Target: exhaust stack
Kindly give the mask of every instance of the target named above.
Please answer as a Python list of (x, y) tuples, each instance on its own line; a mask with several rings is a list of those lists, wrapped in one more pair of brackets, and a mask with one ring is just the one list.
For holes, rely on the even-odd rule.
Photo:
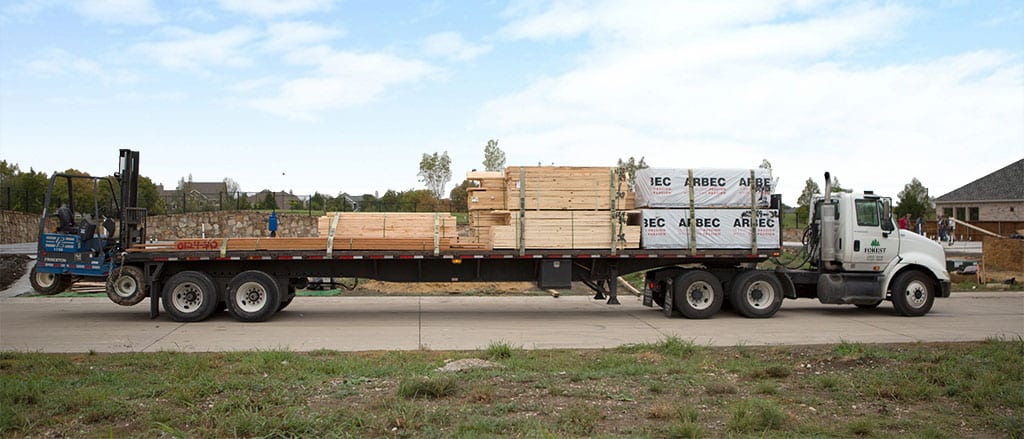
[(830, 267), (836, 259), (836, 254), (835, 241), (836, 236), (835, 211), (836, 207), (831, 199), (832, 186), (830, 172), (825, 172), (825, 186), (824, 199), (820, 211), (821, 260), (826, 268)]

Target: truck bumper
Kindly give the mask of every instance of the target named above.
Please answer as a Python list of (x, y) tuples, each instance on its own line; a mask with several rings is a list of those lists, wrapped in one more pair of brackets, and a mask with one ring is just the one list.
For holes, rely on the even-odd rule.
[(951, 282), (948, 280), (940, 280), (940, 290), (938, 293), (938, 297), (946, 298), (950, 297), (951, 291)]

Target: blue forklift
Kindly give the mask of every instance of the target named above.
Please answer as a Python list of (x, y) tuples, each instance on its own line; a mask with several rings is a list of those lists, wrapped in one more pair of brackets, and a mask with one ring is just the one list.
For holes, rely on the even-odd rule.
[[(126, 251), (134, 244), (145, 243), (147, 210), (138, 206), (139, 152), (121, 148), (119, 172), (111, 178), (57, 173), (50, 178), (40, 221), (37, 248), (37, 261), (30, 274), (30, 281), (34, 290), (43, 295), (52, 295), (65, 291), (78, 281), (99, 281), (105, 283), (108, 297), (116, 303), (126, 306), (137, 304), (149, 295), (142, 271), (137, 268), (120, 264)], [(76, 200), (76, 186), (80, 197), (91, 189), (91, 199)]]

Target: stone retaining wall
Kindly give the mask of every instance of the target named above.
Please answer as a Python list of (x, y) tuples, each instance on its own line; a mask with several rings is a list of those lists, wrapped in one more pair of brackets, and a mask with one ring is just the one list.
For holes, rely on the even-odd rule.
[[(269, 237), (268, 222), (269, 214), (255, 211), (214, 211), (154, 216), (147, 217), (147, 234), (149, 239), (164, 240), (203, 237), (211, 238), (238, 237)], [(303, 215), (279, 215), (278, 237), (318, 237), (318, 217)]]
[(35, 242), (37, 238), (40, 218), (40, 214), (31, 214), (27, 213), (4, 210), (0, 212), (0, 244), (9, 244), (16, 243)]

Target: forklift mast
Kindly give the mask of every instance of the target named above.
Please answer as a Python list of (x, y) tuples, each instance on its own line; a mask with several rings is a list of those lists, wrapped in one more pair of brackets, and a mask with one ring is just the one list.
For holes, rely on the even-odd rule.
[(120, 217), (120, 244), (123, 249), (127, 249), (137, 243), (144, 243), (146, 239), (145, 221), (147, 214), (147, 210), (143, 208), (138, 208), (139, 158), (139, 152), (121, 148), (120, 153), (118, 180), (120, 185), (122, 211)]

